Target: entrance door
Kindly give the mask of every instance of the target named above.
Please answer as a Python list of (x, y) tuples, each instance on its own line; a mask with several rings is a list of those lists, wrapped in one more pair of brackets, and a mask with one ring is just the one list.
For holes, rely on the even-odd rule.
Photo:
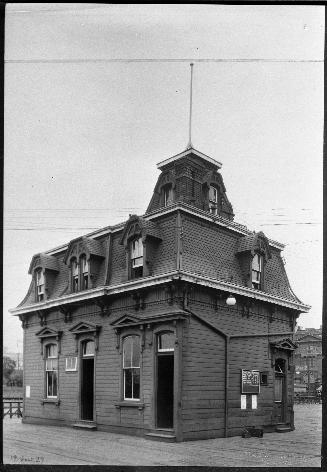
[(285, 370), (285, 364), (286, 364), (284, 359), (278, 358), (275, 362), (275, 368), (274, 391), (275, 413), (275, 416), (277, 423), (281, 423), (285, 422), (286, 393)]
[(81, 372), (82, 376), (81, 381), (81, 419), (84, 420), (93, 421), (94, 387), (94, 341), (89, 341), (82, 344), (82, 348), (83, 348)]
[(157, 353), (157, 384), (156, 407), (156, 427), (162, 429), (172, 429), (174, 425), (174, 339), (175, 337), (173, 333), (164, 333), (158, 336)]

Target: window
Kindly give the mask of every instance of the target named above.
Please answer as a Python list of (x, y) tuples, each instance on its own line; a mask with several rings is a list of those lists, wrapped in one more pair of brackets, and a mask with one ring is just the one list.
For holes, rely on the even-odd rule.
[(83, 343), (82, 353), (83, 357), (89, 357), (94, 356), (95, 349), (95, 345), (94, 341), (88, 341)]
[(45, 366), (46, 374), (46, 394), (47, 398), (57, 398), (58, 380), (58, 350), (56, 344), (51, 344), (46, 346), (46, 368)]
[(163, 190), (163, 198), (164, 206), (167, 206), (173, 203), (173, 198), (172, 185), (166, 185)]
[(67, 357), (66, 360), (66, 366), (65, 370), (68, 371), (76, 371), (77, 369), (77, 357)]
[(81, 278), (81, 289), (83, 290), (87, 290), (88, 288), (89, 267), (89, 266), (85, 255), (84, 255), (80, 258)]
[(285, 375), (285, 360), (281, 359), (276, 359), (275, 364), (275, 373), (274, 394), (274, 401), (277, 402), (282, 402), (283, 398), (284, 379)]
[(123, 371), (124, 393), (124, 400), (140, 400), (140, 353), (139, 336), (129, 336), (124, 339), (123, 346)]
[(37, 296), (37, 301), (39, 301), (39, 302), (44, 300), (45, 290), (45, 285), (44, 274), (42, 270), (43, 269), (40, 269), (36, 271), (36, 276)]
[(252, 287), (256, 289), (260, 290), (262, 286), (262, 276), (263, 258), (260, 254), (255, 254), (252, 261)]
[(76, 259), (73, 259), (72, 264), (72, 290), (73, 292), (77, 292), (79, 288), (79, 275), (78, 264)]
[(210, 186), (209, 191), (209, 212), (215, 215), (217, 215), (217, 211), (218, 195), (218, 191), (216, 187), (212, 186)]
[(268, 372), (260, 372), (260, 385), (267, 386), (268, 384)]
[(143, 247), (142, 238), (134, 239), (131, 243), (131, 277), (133, 278), (142, 277), (143, 275)]
[(165, 333), (158, 335), (158, 343), (157, 347), (159, 353), (160, 352), (174, 351), (174, 349), (175, 337), (173, 333)]

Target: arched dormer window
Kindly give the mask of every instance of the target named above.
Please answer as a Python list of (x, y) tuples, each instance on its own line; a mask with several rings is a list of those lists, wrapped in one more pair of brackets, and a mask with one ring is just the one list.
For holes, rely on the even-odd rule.
[(171, 205), (173, 202), (173, 193), (172, 184), (168, 184), (164, 186), (163, 186), (162, 190), (163, 194), (163, 204), (165, 207)]
[(209, 191), (209, 211), (211, 214), (216, 215), (218, 214), (218, 190), (215, 186), (211, 185), (210, 184)]
[(89, 265), (85, 254), (80, 257), (80, 274), (81, 286), (81, 290), (87, 290), (89, 285), (88, 281), (89, 279)]
[(40, 302), (44, 300), (45, 296), (45, 282), (44, 273), (42, 269), (40, 268), (41, 269), (37, 269), (35, 273), (36, 285), (36, 298), (38, 302)]
[(262, 281), (263, 261), (263, 256), (258, 253), (257, 253), (253, 256), (252, 263), (252, 288), (254, 288), (260, 290), (262, 289)]
[(124, 338), (123, 343), (123, 382), (124, 400), (140, 400), (140, 343), (139, 336), (131, 335)]
[(79, 289), (79, 270), (78, 263), (76, 258), (73, 258), (71, 262), (71, 280), (72, 292), (77, 292)]
[(141, 236), (140, 238), (134, 239), (131, 241), (130, 246), (130, 254), (131, 274), (131, 278), (135, 278), (142, 277), (143, 275), (143, 244)]

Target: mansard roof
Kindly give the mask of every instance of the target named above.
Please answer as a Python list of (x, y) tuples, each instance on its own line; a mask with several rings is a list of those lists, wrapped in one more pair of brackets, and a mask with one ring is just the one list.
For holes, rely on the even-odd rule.
[[(268, 240), (262, 232), (252, 233), (245, 227), (233, 221), (234, 214), (230, 203), (227, 198), (226, 189), (219, 171), (221, 163), (192, 148), (159, 163), (158, 167), (162, 172), (158, 179), (151, 201), (145, 216), (131, 215), (127, 221), (117, 225), (98, 230), (70, 241), (68, 245), (34, 256), (30, 268), (30, 273), (39, 266), (52, 271), (47, 300), (39, 303), (35, 302), (35, 279), (32, 280), (28, 293), (15, 312), (20, 313), (26, 306), (26, 311), (33, 311), (35, 304), (38, 309), (90, 299), (99, 296), (121, 293), (125, 290), (132, 290), (136, 287), (170, 282), (173, 277), (181, 277), (185, 280), (259, 300), (283, 305), (298, 311), (308, 311), (309, 307), (305, 305), (295, 296), (290, 287), (280, 253), (284, 246), (279, 243)], [(122, 245), (126, 245), (129, 239), (136, 236), (161, 241), (163, 244), (151, 244), (147, 253), (146, 264), (151, 265), (151, 274), (137, 280), (127, 280), (126, 269), (126, 254)], [(97, 268), (92, 275), (92, 288), (73, 294), (67, 291), (70, 274), (69, 264), (72, 257), (79, 257), (83, 254), (97, 258), (93, 266)], [(242, 258), (237, 256), (248, 251), (252, 253), (258, 250), (266, 255), (265, 276), (265, 291), (256, 290), (245, 284), (240, 262)], [(165, 184), (171, 185), (176, 197), (173, 203), (166, 207), (162, 205), (163, 188)], [(213, 214), (209, 207), (210, 185), (217, 189), (217, 214)], [(180, 236), (182, 242), (177, 249), (176, 242)]]

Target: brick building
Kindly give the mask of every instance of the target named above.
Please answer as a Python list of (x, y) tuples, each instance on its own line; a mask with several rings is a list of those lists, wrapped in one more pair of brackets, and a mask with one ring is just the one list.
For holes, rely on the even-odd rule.
[(311, 393), (315, 393), (316, 388), (320, 386), (322, 381), (322, 329), (309, 328), (305, 329), (299, 328), (295, 334), (294, 338), (298, 347), (294, 355), (295, 375), (295, 390), (301, 390), (299, 386), (303, 386), (303, 390)]
[(33, 256), (29, 270), (32, 280), (26, 298), (11, 312), (20, 317), (24, 331), (24, 422), (70, 425), (179, 441), (206, 438), (239, 435), (245, 426), (259, 426), (270, 432), (282, 425), (293, 429), (294, 331), (298, 315), (309, 310), (291, 291), (281, 256), (283, 245), (269, 239), (261, 232), (255, 233), (235, 222), (232, 206), (227, 197), (219, 162), (192, 148), (159, 163), (160, 174), (147, 210), (143, 216), (132, 215), (126, 222), (99, 230), (71, 241), (67, 245)]

